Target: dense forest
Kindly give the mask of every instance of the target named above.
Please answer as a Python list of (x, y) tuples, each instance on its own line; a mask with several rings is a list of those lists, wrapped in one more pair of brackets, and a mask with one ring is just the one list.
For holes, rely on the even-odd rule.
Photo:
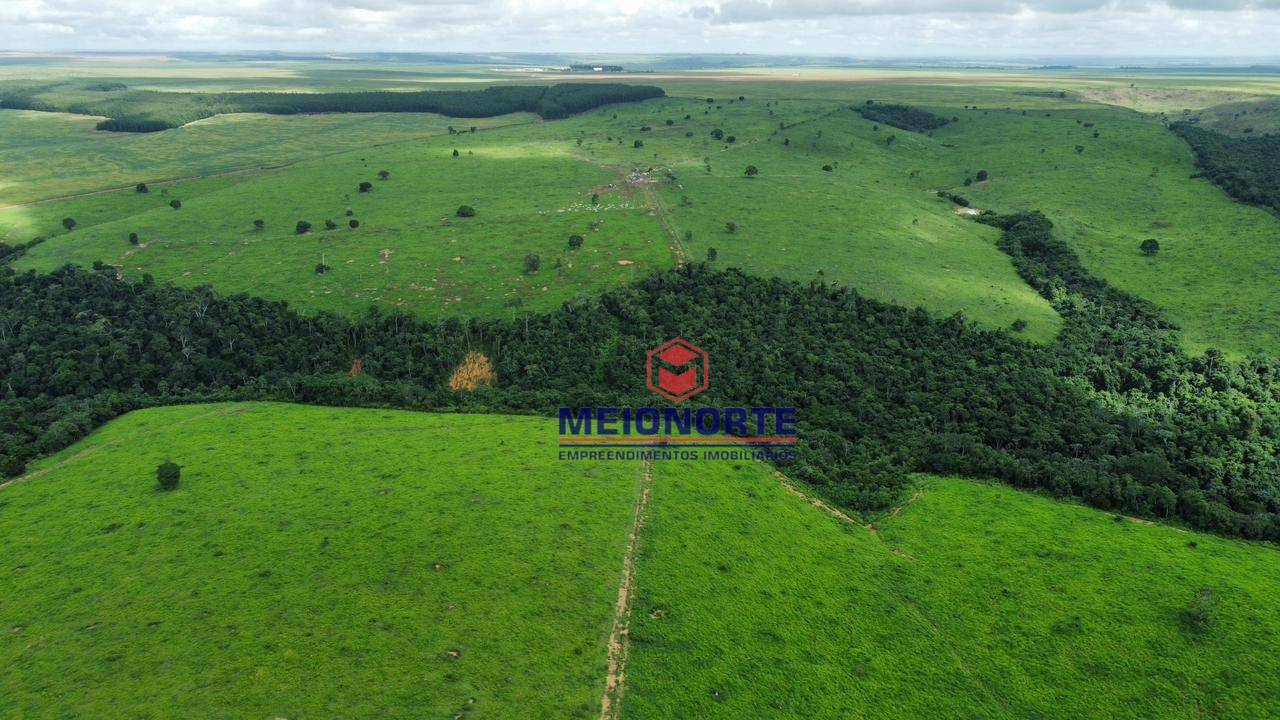
[(937, 129), (947, 124), (951, 120), (914, 107), (904, 105), (876, 103), (869, 99), (864, 105), (853, 108), (866, 119), (908, 131), (924, 133)]
[(1265, 135), (1239, 138), (1200, 128), (1188, 123), (1174, 123), (1170, 128), (1188, 143), (1195, 154), (1197, 166), (1203, 175), (1221, 187), (1235, 199), (1268, 207), (1280, 212), (1280, 135)]
[[(715, 381), (699, 403), (795, 406), (800, 420), (801, 454), (787, 471), (847, 506), (876, 511), (900, 501), (911, 471), (963, 473), (1081, 498), (1095, 506), (1158, 518), (1180, 517), (1196, 528), (1280, 542), (1280, 364), (1273, 360), (1229, 361), (1216, 352), (1188, 358), (1155, 308), (1089, 275), (1041, 214), (986, 217), (1003, 231), (1000, 243), (1026, 280), (1054, 304), (1066, 322), (1055, 346), (1035, 346), (1005, 332), (980, 329), (959, 316), (944, 318), (867, 299), (849, 288), (763, 279), (697, 265), (651, 275), (637, 284), (514, 320), (427, 321), (373, 309), (360, 319), (299, 315), (283, 303), (117, 278), (110, 269), (63, 269), (50, 275), (8, 273), (0, 287), (0, 470), (17, 476), (29, 460), (66, 446), (112, 416), (145, 405), (216, 399), (275, 399), (295, 402), (442, 409), (548, 412), (561, 405), (648, 405), (656, 401), (644, 386), (644, 351), (676, 335), (693, 339), (712, 354)], [(452, 370), (474, 349), (488, 354), (497, 370), (498, 386), (457, 394), (446, 387)], [(364, 372), (348, 373), (359, 358)]]
[[(151, 91), (130, 92), (123, 100), (119, 97), (57, 106), (33, 98), (31, 92), (13, 91), (0, 94), (0, 108), (71, 112), (77, 114), (109, 116), (96, 127), (103, 131), (156, 132), (216, 114), (248, 112), (274, 114), (400, 112), (427, 112), (462, 118), (491, 117), (516, 112), (532, 112), (548, 119), (558, 119), (608, 104), (637, 101), (664, 96), (664, 91), (659, 87), (613, 83), (565, 83), (549, 86), (505, 85), (470, 91), (300, 93), (268, 92), (224, 93), (178, 93)], [(132, 110), (133, 114), (123, 114), (124, 109)]]

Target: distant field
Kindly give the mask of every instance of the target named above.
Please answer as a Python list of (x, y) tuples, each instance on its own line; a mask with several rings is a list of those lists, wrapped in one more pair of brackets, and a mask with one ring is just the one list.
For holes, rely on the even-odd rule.
[[(1183, 329), (1182, 340), (1192, 353), (1215, 347), (1236, 356), (1280, 350), (1279, 219), (1263, 211), (1240, 205), (1194, 173), (1190, 151), (1153, 116), (1120, 105), (1182, 117), (1181, 109), (1280, 92), (1274, 80), (1259, 76), (1204, 76), (777, 68), (625, 75), (608, 79), (661, 83), (672, 98), (606, 108), (566, 120), (494, 119), (521, 124), (458, 137), (437, 135), (445, 125), (486, 127), (484, 122), (433, 117), (221, 117), (143, 138), (89, 132), (86, 118), (0, 111), (0, 121), (41, 142), (5, 155), (24, 182), (0, 180), (0, 198), (26, 198), (128, 184), (141, 177), (189, 177), (302, 160), (288, 168), (175, 183), (146, 199), (124, 192), (0, 210), (0, 232), (8, 243), (52, 237), (16, 264), (19, 269), (101, 261), (165, 280), (286, 299), (301, 308), (356, 313), (373, 301), (430, 317), (505, 314), (552, 307), (580, 292), (593, 293), (682, 258), (701, 262), (714, 247), (718, 263), (758, 274), (849, 285), (873, 297), (1004, 328), (1024, 319), (1029, 340), (1049, 340), (1061, 323), (1048, 304), (1023, 283), (994, 244), (995, 233), (955, 214), (958, 207), (933, 195), (942, 188), (968, 198), (975, 207), (1006, 212), (1040, 209), (1052, 219), (1092, 272), (1161, 306)], [(279, 89), (286, 80), (310, 89), (381, 86), (381, 82), (432, 84), (446, 68), (365, 68), (299, 63), (223, 79), (233, 88)], [(869, 99), (913, 105), (958, 120), (926, 135), (878, 125), (849, 110)], [(121, 83), (173, 84), (183, 75), (166, 67), (120, 71)], [(452, 68), (452, 80), (532, 76), (489, 68)], [(356, 184), (381, 168), (393, 175), (367, 196), (352, 194)], [(461, 203), (476, 205), (477, 217), (455, 223), (449, 214)], [(1148, 258), (1137, 249), (1148, 237), (1160, 241), (1160, 255)], [(220, 82), (207, 73), (187, 78), (196, 90)], [(524, 273), (524, 256), (539, 254), (541, 270)], [(566, 252), (572, 234), (585, 236), (584, 251)], [(298, 219), (312, 223), (312, 235), (293, 236)], [(80, 224), (69, 236), (60, 226), (66, 216)], [(455, 147), (471, 162), (447, 163)], [(128, 246), (129, 232), (138, 232), (145, 247)], [(178, 213), (164, 205), (175, 196), (185, 203)], [(313, 272), (321, 261), (335, 270), (324, 277)], [(347, 209), (362, 229), (347, 232)], [(252, 232), (252, 219), (268, 221), (264, 232)], [(991, 179), (965, 186), (982, 169)], [(322, 231), (325, 219), (340, 226), (334, 234)]]
[[(103, 717), (298, 718), (318, 717), (441, 718), (593, 717), (603, 689), (606, 645), (640, 476), (638, 465), (566, 466), (554, 460), (554, 427), (543, 419), (314, 408), (265, 404), (230, 404), (159, 409), (131, 414), (36, 468), (30, 479), (0, 490), (0, 715), (6, 718)], [(167, 459), (183, 465), (182, 484), (170, 494), (156, 490), (155, 467)]]
[[(1280, 669), (1270, 641), (1280, 629), (1280, 614), (1272, 601), (1280, 588), (1275, 549), (1144, 524), (995, 486), (947, 478), (926, 479), (921, 493), (898, 514), (875, 520), (876, 531), (827, 516), (786, 491), (761, 468), (712, 465), (657, 466), (640, 555), (624, 718), (1151, 718), (1260, 718), (1280, 714), (1280, 691), (1271, 680)], [(1209, 624), (1204, 630), (1182, 618), (1200, 590), (1208, 590)]]
[[(39, 222), (39, 212), (16, 210), (5, 206), (148, 182), (187, 178), (240, 169), (272, 166), (415, 138), (446, 134), (448, 125), (490, 127), (535, 120), (526, 114), (461, 121), (433, 114), (404, 114), (273, 116), (246, 114), (217, 116), (162, 133), (112, 133), (95, 131), (96, 117), (0, 109), (0, 237), (10, 238), (22, 234), (49, 234), (55, 229)], [(72, 204), (58, 219), (77, 208)]]

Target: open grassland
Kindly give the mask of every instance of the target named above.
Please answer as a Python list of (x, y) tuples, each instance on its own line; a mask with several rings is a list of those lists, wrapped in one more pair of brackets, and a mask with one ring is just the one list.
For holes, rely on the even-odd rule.
[[(935, 191), (960, 193), (976, 207), (1004, 212), (1038, 209), (1050, 216), (1093, 273), (1164, 308), (1193, 353), (1213, 346), (1237, 355), (1280, 349), (1280, 253), (1275, 252), (1280, 220), (1265, 211), (1241, 205), (1195, 174), (1189, 149), (1154, 116), (1091, 100), (1087, 88), (1183, 98), (1237, 86), (1244, 97), (1276, 91), (1260, 78), (927, 73), (837, 70), (753, 71), (656, 75), (671, 98), (604, 108), (566, 120), (495, 119), (523, 124), (458, 136), (416, 138), (361, 129), (363, 118), (229, 116), (145, 137), (178, 153), (187, 141), (177, 134), (224, 127), (228, 135), (207, 140), (210, 158), (223, 146), (235, 160), (216, 167), (260, 167), (288, 154), (300, 158), (319, 147), (305, 123), (335, 122), (327, 156), (275, 171), (174, 183), (165, 195), (139, 200), (127, 192), (0, 210), (0, 229), (9, 243), (52, 237), (15, 266), (46, 270), (65, 262), (105, 262), (168, 280), (289, 300), (302, 308), (357, 312), (373, 301), (429, 316), (501, 314), (553, 306), (579, 292), (592, 292), (679, 259), (702, 261), (715, 248), (718, 263), (761, 275), (846, 284), (873, 297), (1006, 328), (1022, 319), (1028, 339), (1048, 340), (1061, 324), (1047, 303), (1021, 281), (994, 245), (995, 231), (970, 222)], [(958, 121), (926, 134), (879, 125), (850, 110), (868, 100), (909, 104)], [(23, 113), (20, 123), (53, 122), (31, 165), (56, 165), (58, 136), (75, 128), (86, 143), (142, 142), (88, 130), (65, 116)], [(236, 123), (275, 128), (260, 148), (237, 148)], [(110, 173), (114, 187), (139, 177), (136, 160)], [(341, 71), (325, 67), (309, 86), (333, 88)], [(449, 216), (460, 203), (475, 205), (478, 216), (462, 222)], [(1146, 257), (1138, 248), (1149, 237), (1161, 243), (1158, 257)], [(538, 254), (542, 269), (526, 274), (522, 258)], [(584, 251), (566, 252), (571, 234), (585, 236)], [(298, 219), (312, 223), (312, 235), (293, 237)], [(352, 196), (361, 180), (374, 180), (372, 194)], [(383, 116), (374, 121), (398, 127), (415, 119)], [(381, 168), (393, 172), (387, 184), (368, 176)], [(60, 228), (64, 216), (80, 223), (70, 235)], [(128, 233), (139, 232), (142, 247), (128, 246)], [(178, 213), (165, 206), (175, 196), (185, 203)], [(252, 231), (253, 219), (267, 220), (265, 232)], [(349, 233), (347, 209), (362, 227)], [(436, 118), (430, 124), (481, 125)], [(322, 260), (334, 272), (314, 275)], [(447, 163), (456, 147), (463, 162)]]
[[(31, 251), (16, 267), (48, 270), (67, 262), (117, 264), (124, 272), (289, 300), (302, 308), (357, 312), (374, 301), (428, 315), (496, 315), (522, 308), (549, 308), (580, 292), (592, 292), (685, 257), (699, 261), (715, 246), (721, 264), (769, 275), (849, 284), (875, 297), (946, 314), (958, 312), (996, 328), (1027, 319), (1027, 337), (1046, 341), (1057, 331), (1058, 317), (1015, 274), (1007, 258), (993, 246), (994, 232), (967, 221), (923, 187), (901, 187), (891, 158), (868, 137), (861, 141), (862, 160), (846, 163), (839, 174), (821, 172), (832, 143), (786, 151), (772, 135), (777, 122), (814, 123), (842, 109), (839, 103), (805, 100), (709, 105), (700, 96), (614, 106), (569, 119), (367, 148), (264, 173), (174, 184), (143, 198), (127, 192), (9, 210), (10, 240), (22, 243), (35, 226), (53, 238)], [(710, 135), (720, 126), (743, 135), (732, 153)], [(761, 163), (763, 176), (746, 181), (738, 162)], [(523, 257), (533, 252), (542, 260), (538, 273), (524, 273)], [(451, 217), (461, 203), (477, 208), (475, 218)], [(75, 217), (80, 226), (70, 234), (59, 228), (62, 217)], [(568, 237), (584, 235), (583, 249), (569, 253)], [(298, 219), (312, 223), (311, 235), (294, 235)], [(375, 183), (372, 193), (358, 193), (355, 186), (366, 179)], [(313, 270), (322, 260), (334, 271), (319, 277)], [(735, 235), (723, 237), (727, 221), (741, 225)], [(180, 212), (166, 205), (174, 197), (184, 201)], [(375, 178), (382, 168), (392, 173), (385, 183)], [(264, 219), (265, 231), (253, 231), (254, 219)], [(141, 245), (130, 246), (127, 237), (136, 231)], [(339, 226), (326, 233), (325, 219)]]
[[(282, 116), (243, 114), (217, 116), (161, 133), (115, 133), (95, 131), (96, 117), (3, 109), (0, 113), (0, 237), (15, 239), (24, 235), (49, 235), (61, 226), (39, 222), (45, 218), (6, 206), (150, 182), (198, 177), (229, 171), (276, 166), (359, 148), (373, 147), (409, 139), (445, 134), (449, 125), (485, 128), (534, 120), (532, 115), (522, 114), (461, 121), (437, 115), (421, 113), (355, 115), (333, 114)], [(70, 204), (56, 220), (78, 208)]]
[[(30, 477), (0, 490), (0, 715), (7, 718), (120, 717), (584, 718), (597, 713), (604, 677), (606, 646), (640, 474), (636, 465), (567, 466), (554, 460), (554, 426), (542, 419), (490, 416), (444, 416), (390, 411), (344, 410), (265, 404), (227, 404), (147, 410), (117, 420), (80, 444), (38, 465)], [(167, 459), (184, 466), (181, 485), (169, 494), (156, 490), (155, 467)]]
[[(86, 265), (100, 259), (132, 276), (149, 273), (160, 279), (285, 300), (302, 309), (358, 312), (375, 303), (425, 315), (499, 315), (520, 308), (549, 309), (578, 294), (626, 282), (655, 267), (668, 267), (671, 255), (667, 240), (641, 197), (605, 187), (618, 179), (616, 172), (571, 157), (568, 146), (530, 140), (519, 134), (470, 132), (460, 136), (360, 150), (249, 177), (211, 191), (199, 183), (196, 197), (184, 198), (185, 185), (118, 200), (133, 203), (137, 211), (117, 220), (75, 230), (35, 247), (19, 266), (49, 270), (69, 261)], [(526, 271), (524, 257), (537, 254), (543, 262), (537, 271)], [(583, 247), (570, 252), (567, 239), (576, 234), (584, 236)], [(474, 207), (475, 217), (457, 217), (461, 205)], [(297, 234), (300, 219), (312, 224), (309, 233)], [(182, 197), (182, 209), (172, 210), (168, 202)], [(332, 270), (322, 275), (315, 271), (321, 261)], [(371, 182), (370, 192), (358, 191), (360, 182)], [(139, 234), (139, 245), (130, 245), (129, 233)]]
[(624, 718), (1009, 718), (1258, 718), (1280, 713), (1280, 691), (1271, 680), (1280, 669), (1271, 641), (1280, 629), (1280, 617), (1271, 600), (1280, 589), (1275, 549), (1144, 524), (1001, 487), (948, 478), (926, 478), (920, 494), (899, 513), (875, 520), (875, 529), (829, 516), (787, 491), (762, 467), (703, 464), (657, 466), (639, 557), (628, 686), (622, 705)]
[[(246, 403), (169, 408), (131, 413), (0, 490), (0, 666), (0, 713), (7, 717), (115, 716), (284, 717), (595, 717), (606, 682), (606, 647), (643, 473), (639, 463), (561, 463), (555, 460), (554, 427), (543, 419), (320, 408)], [(1271, 600), (1280, 589), (1275, 549), (1135, 521), (994, 485), (949, 478), (925, 478), (906, 506), (866, 523), (820, 508), (788, 489), (762, 463), (655, 462), (636, 554), (622, 718), (988, 718), (1258, 718), (1280, 713), (1279, 660), (1271, 648), (1280, 620)], [(168, 458), (185, 466), (177, 491), (156, 490), (153, 469)]]

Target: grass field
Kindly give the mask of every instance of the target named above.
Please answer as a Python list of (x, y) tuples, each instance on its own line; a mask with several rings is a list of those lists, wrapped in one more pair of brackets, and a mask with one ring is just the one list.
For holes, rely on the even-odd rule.
[[(438, 136), (445, 125), (487, 125), (434, 117), (216, 117), (181, 129), (142, 136), (90, 132), (90, 118), (2, 110), (0, 126), (14, 128), (10, 178), (0, 198), (38, 198), (131, 184), (141, 178), (196, 177), (294, 162), (280, 169), (177, 182), (142, 199), (127, 191), (0, 210), (0, 231), (7, 243), (50, 237), (15, 266), (46, 271), (66, 262), (119, 264), (123, 272), (288, 300), (301, 308), (357, 313), (372, 301), (430, 316), (504, 315), (552, 307), (581, 292), (593, 293), (681, 259), (703, 260), (714, 247), (718, 263), (758, 274), (849, 285), (870, 296), (1003, 328), (1024, 319), (1026, 338), (1047, 341), (1061, 324), (1051, 307), (1016, 276), (990, 230), (955, 214), (956, 207), (932, 194), (943, 189), (962, 194), (976, 207), (1004, 212), (1042, 209), (1096, 274), (1159, 305), (1181, 328), (1189, 351), (1216, 347), (1236, 356), (1280, 349), (1280, 254), (1275, 253), (1280, 219), (1234, 201), (1195, 173), (1189, 149), (1161, 125), (1161, 115), (1280, 92), (1273, 80), (1250, 76), (1146, 76), (787, 68), (622, 76), (662, 84), (671, 98), (603, 109), (566, 120), (536, 123), (523, 116), (490, 120), (515, 125), (459, 136)], [(261, 79), (240, 70), (219, 79), (207, 68), (187, 78), (187, 89), (405, 87), (516, 78), (519, 74), (469, 66), (348, 70), (324, 64), (264, 64)], [(959, 120), (928, 135), (878, 126), (847, 109), (869, 100), (907, 103)], [(175, 90), (183, 75), (172, 68), (125, 67), (119, 71), (126, 84)], [(461, 222), (450, 215), (463, 202), (478, 207), (478, 216)], [(1157, 238), (1163, 250), (1152, 259), (1137, 249), (1144, 239)], [(522, 260), (531, 252), (542, 259), (538, 273), (524, 273)], [(565, 251), (571, 233), (588, 238), (581, 252)], [(374, 193), (354, 195), (360, 180), (374, 180)], [(298, 219), (313, 224), (308, 236), (292, 235)], [(369, 176), (382, 168), (393, 172), (387, 184)], [(714, 128), (736, 138), (733, 144), (713, 139)], [(60, 227), (65, 216), (80, 223), (71, 234)], [(266, 219), (266, 231), (252, 232), (252, 219)], [(175, 196), (185, 203), (178, 213), (165, 204)], [(130, 247), (128, 233), (139, 232), (143, 246)], [(347, 209), (362, 227), (347, 231)], [(965, 186), (982, 169), (991, 179)], [(322, 259), (334, 272), (314, 274)]]
[[(1280, 629), (1280, 615), (1271, 600), (1280, 589), (1275, 549), (1144, 524), (997, 486), (946, 478), (925, 478), (921, 493), (897, 515), (874, 520), (877, 531), (824, 514), (782, 488), (763, 468), (705, 464), (658, 467), (640, 550), (624, 718), (1260, 718), (1280, 714), (1280, 691), (1271, 680), (1280, 669), (1271, 640)], [(1208, 628), (1196, 629), (1181, 618), (1201, 588), (1211, 593)]]
[[(598, 712), (608, 636), (640, 473), (636, 466), (608, 465), (569, 468), (554, 461), (554, 426), (539, 418), (461, 416), (249, 404), (167, 408), (130, 414), (34, 469), (34, 477), (0, 490), (0, 715), (6, 718), (125, 717), (273, 718), (588, 717)], [(170, 494), (156, 490), (155, 467), (168, 458), (184, 466), (181, 486)]]
[[(555, 460), (554, 426), (544, 419), (319, 408), (257, 403), (176, 407), (132, 413), (34, 468), (31, 476), (0, 490), (0, 705), (3, 717), (127, 716), (132, 717), (597, 717), (606, 673), (606, 647), (642, 474), (639, 463), (561, 463)], [(1270, 650), (1280, 619), (1272, 601), (1280, 588), (1275, 549), (1157, 526), (974, 481), (927, 477), (905, 508), (864, 524), (834, 517), (787, 490), (762, 463), (655, 462), (637, 558), (621, 718), (1079, 718), (1258, 718), (1280, 713), (1279, 658)], [(184, 466), (182, 483), (172, 494), (155, 489), (154, 467), (168, 458)], [(1201, 590), (1208, 592), (1197, 617), (1187, 616)]]

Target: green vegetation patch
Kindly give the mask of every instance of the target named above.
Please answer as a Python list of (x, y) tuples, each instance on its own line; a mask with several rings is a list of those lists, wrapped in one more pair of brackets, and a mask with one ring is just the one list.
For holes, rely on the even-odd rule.
[(705, 463), (656, 466), (649, 515), (642, 538), (623, 717), (771, 718), (1082, 717), (1242, 718), (1280, 714), (1280, 691), (1271, 680), (1280, 669), (1280, 658), (1269, 648), (1280, 619), (1272, 599), (1280, 589), (1275, 549), (1116, 518), (1005, 488), (949, 478), (929, 478), (902, 511), (874, 519), (874, 529), (828, 516), (785, 490), (763, 467)]
[[(484, 718), (589, 716), (597, 713), (622, 559), (641, 476), (635, 465), (574, 465), (554, 461), (554, 425), (537, 418), (437, 415), (260, 404), (181, 406), (138, 412), (116, 421), (73, 449), (39, 464), (32, 475), (0, 491), (0, 717), (279, 717)], [(176, 490), (158, 488), (156, 467), (167, 460), (182, 467)]]

